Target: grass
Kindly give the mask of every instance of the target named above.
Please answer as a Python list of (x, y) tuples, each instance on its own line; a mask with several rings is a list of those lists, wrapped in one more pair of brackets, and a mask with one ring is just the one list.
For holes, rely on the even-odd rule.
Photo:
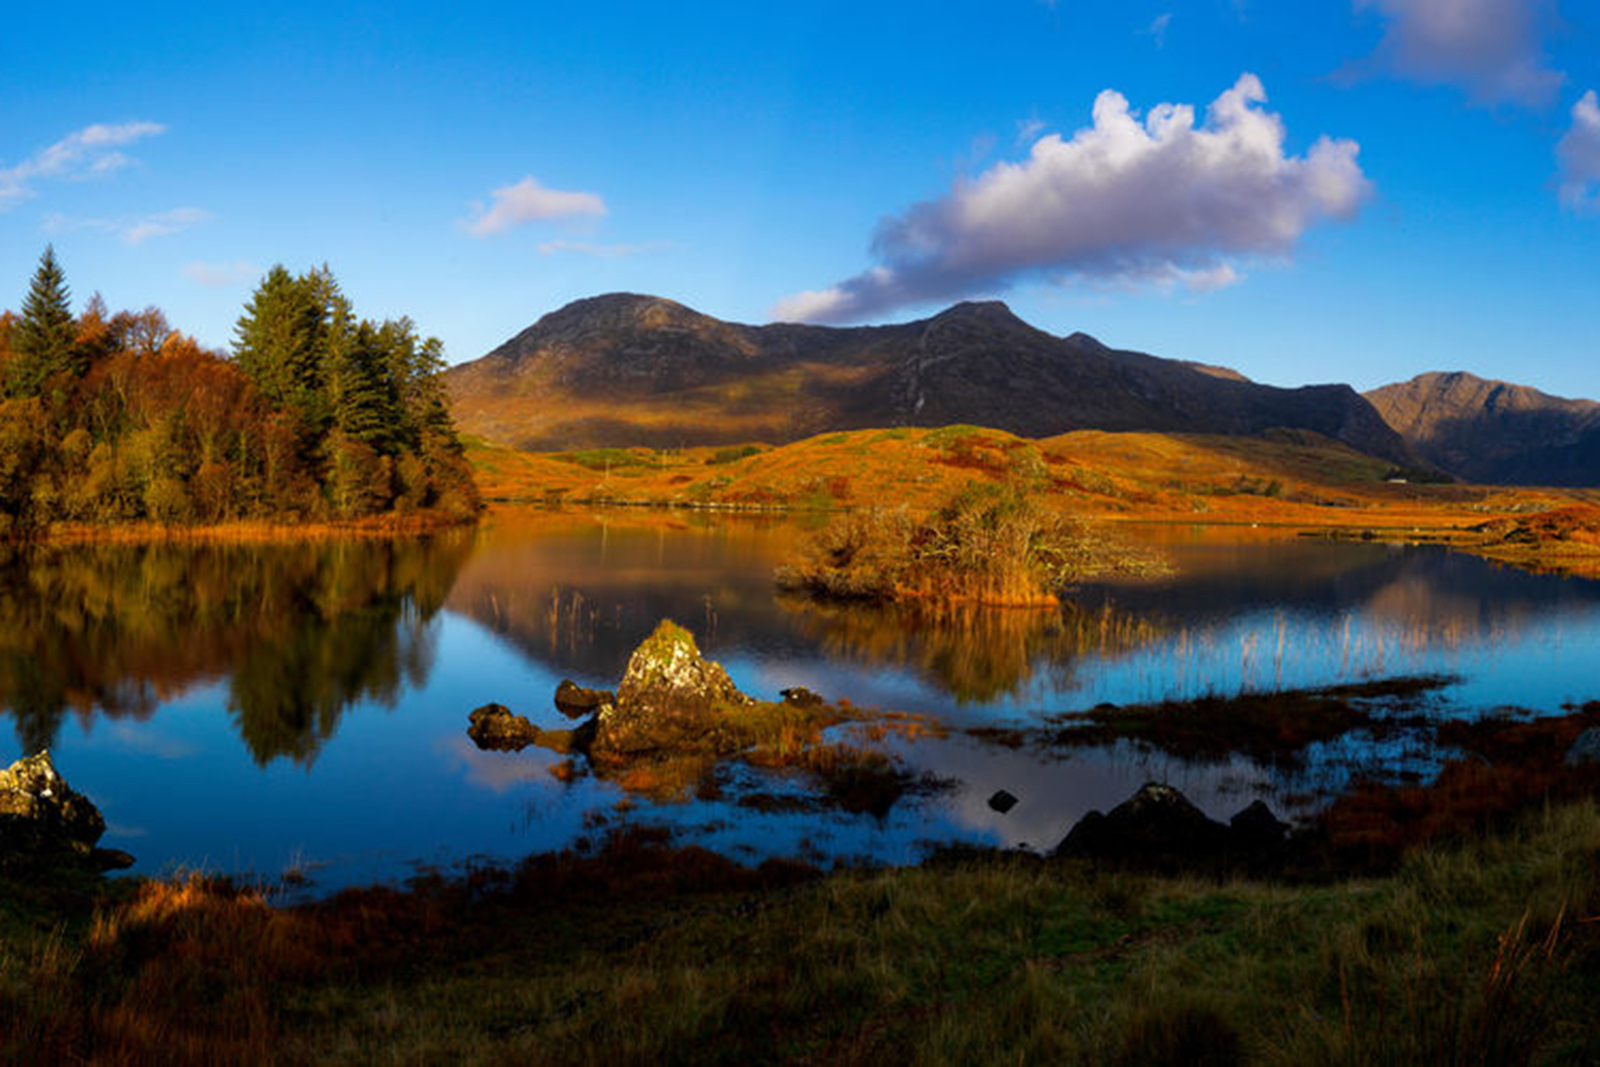
[(1047, 730), (1035, 740), (1050, 747), (1069, 748), (1107, 745), (1120, 740), (1133, 740), (1186, 760), (1224, 762), (1238, 752), (1265, 766), (1298, 764), (1311, 744), (1331, 741), (1359, 729), (1379, 737), (1399, 729), (1418, 729), (1422, 722), (1416, 715), (1402, 716), (1401, 712), (1415, 712), (1431, 693), (1455, 683), (1454, 677), (1422, 676), (1305, 689), (1242, 693), (1231, 697), (1210, 696), (1144, 705), (1101, 705), (1089, 711), (1051, 717), (1059, 729)]
[(413, 512), (346, 520), (302, 523), (248, 520), (210, 525), (170, 525), (153, 522), (135, 522), (101, 525), (82, 523), (53, 524), (36, 539), (51, 544), (275, 544), (360, 538), (386, 538), (422, 535), (471, 524), (475, 519), (430, 512)]
[(92, 921), (8, 939), (0, 970), (0, 1056), (130, 1062), (370, 1062), (375, 1052), (399, 1062), (1026, 1062), (1475, 1063), (1592, 1062), (1600, 1052), (1594, 1005), (1600, 985), (1600, 809), (1589, 799), (1528, 811), (1509, 828), (1414, 853), (1393, 876), (1308, 885), (1154, 877), (1022, 856), (954, 855), (913, 869), (818, 872), (788, 863), (749, 869), (647, 832), (620, 836), (595, 851), (534, 858), (518, 870), (346, 894), (322, 905), (276, 910), (255, 893), (209, 879), (140, 886), (130, 900), (105, 902)]

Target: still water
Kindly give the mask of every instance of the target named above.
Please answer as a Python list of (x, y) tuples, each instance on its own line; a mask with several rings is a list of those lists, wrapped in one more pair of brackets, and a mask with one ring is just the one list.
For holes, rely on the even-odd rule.
[[(1529, 575), (1435, 548), (1325, 542), (1243, 531), (1155, 528), (1135, 532), (1166, 550), (1179, 572), (1158, 584), (1084, 586), (1058, 611), (891, 612), (821, 606), (776, 595), (771, 572), (807, 533), (800, 524), (662, 515), (502, 512), (475, 530), (404, 541), (272, 546), (47, 547), (0, 557), (0, 760), (48, 747), (66, 778), (100, 806), (110, 826), (102, 844), (135, 853), (143, 872), (199, 867), (273, 878), (290, 869), (309, 873), (316, 890), (563, 847), (623, 821), (672, 824), (690, 839), (746, 859), (775, 855), (910, 862), (942, 842), (1051, 848), (1087, 809), (1111, 807), (1151, 777), (1169, 781), (1218, 818), (1260, 796), (1290, 815), (1356, 774), (1427, 773), (1438, 755), (1412, 743), (1347, 741), (1313, 750), (1301, 768), (1262, 768), (1243, 758), (1201, 766), (1126, 745), (1053, 754), (981, 743), (960, 727), (1037, 724), (1046, 715), (1120, 703), (1421, 673), (1456, 677), (1437, 699), (1438, 714), (1470, 715), (1509, 705), (1549, 713), (1600, 694), (1600, 582)], [(632, 649), (665, 616), (688, 626), (745, 691), (769, 698), (792, 684), (875, 708), (933, 714), (956, 728), (947, 739), (897, 743), (907, 764), (946, 783), (935, 795), (904, 800), (885, 816), (753, 811), (730, 802), (628, 803), (612, 783), (554, 778), (552, 754), (479, 752), (464, 735), (468, 710), (495, 700), (551, 729), (566, 725), (549, 700), (561, 678), (613, 688)], [(999, 788), (1021, 799), (1004, 815), (987, 804)]]

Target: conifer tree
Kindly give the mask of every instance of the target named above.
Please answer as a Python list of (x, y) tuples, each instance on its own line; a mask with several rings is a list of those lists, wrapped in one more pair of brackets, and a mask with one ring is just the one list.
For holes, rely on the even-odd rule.
[(75, 352), (77, 325), (70, 306), (70, 292), (52, 246), (47, 246), (34, 275), (19, 318), (15, 323), (11, 340), (13, 352), (6, 388), (10, 395), (21, 397), (39, 396), (52, 376), (62, 372), (81, 373), (83, 368)]
[(303, 418), (309, 432), (320, 435), (325, 419), (322, 398), (322, 344), (325, 339), (326, 297), (310, 277), (294, 278), (281, 264), (273, 267), (256, 290), (236, 326), (235, 361), (272, 405), (293, 410)]

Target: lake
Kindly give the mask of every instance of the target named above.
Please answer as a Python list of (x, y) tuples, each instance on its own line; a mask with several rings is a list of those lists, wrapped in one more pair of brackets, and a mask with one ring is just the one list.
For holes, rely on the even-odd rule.
[[(1547, 714), (1600, 695), (1600, 582), (1527, 574), (1435, 547), (1320, 541), (1271, 530), (1128, 527), (1170, 555), (1178, 574), (1154, 584), (1082, 586), (1059, 610), (888, 611), (822, 605), (778, 595), (771, 572), (808, 532), (804, 521), (620, 511), (600, 514), (501, 511), (477, 528), (400, 541), (344, 541), (282, 546), (47, 546), (0, 556), (0, 707), (11, 728), (0, 737), (0, 759), (48, 747), (69, 782), (100, 805), (109, 825), (103, 844), (133, 852), (141, 872), (212, 869), (273, 879), (290, 870), (308, 874), (313, 892), (566, 847), (624, 823), (670, 824), (687, 839), (748, 860), (777, 855), (903, 863), (949, 842), (1050, 849), (1086, 810), (1112, 807), (1152, 777), (1174, 783), (1210, 814), (1224, 818), (1260, 795), (1283, 814), (1304, 814), (1355, 775), (1426, 777), (1441, 754), (1407, 740), (1350, 738), (1314, 748), (1294, 767), (1258, 765), (1245, 758), (1198, 764), (1123, 744), (1053, 753), (983, 742), (962, 727), (1039, 724), (1047, 715), (1123, 703), (1416, 674), (1452, 676), (1434, 700), (1438, 715), (1471, 715), (1510, 705)], [(548, 751), (480, 752), (464, 734), (469, 710), (495, 700), (551, 729), (567, 725), (550, 700), (560, 679), (614, 688), (632, 649), (666, 616), (688, 627), (747, 693), (770, 699), (794, 684), (858, 705), (933, 715), (955, 728), (947, 738), (892, 741), (909, 767), (936, 777), (943, 788), (901, 801), (884, 816), (739, 804), (740, 787), (798, 794), (799, 784), (735, 769), (723, 799), (674, 803), (643, 802), (587, 775), (560, 782)], [(1002, 788), (1020, 800), (1004, 814), (987, 803)]]

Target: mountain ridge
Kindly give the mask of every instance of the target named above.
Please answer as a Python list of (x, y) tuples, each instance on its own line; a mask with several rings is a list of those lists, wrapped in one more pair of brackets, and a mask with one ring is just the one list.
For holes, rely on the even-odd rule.
[(1256, 383), (1225, 368), (1206, 367), (1110, 347), (1085, 333), (1056, 337), (1020, 319), (1001, 301), (964, 302), (912, 323), (838, 328), (777, 322), (760, 326), (725, 322), (663, 297), (616, 292), (578, 300), (548, 313), (489, 353), (446, 372), (458, 423), (465, 431), (522, 448), (553, 450), (635, 445), (656, 447), (790, 441), (832, 430), (972, 423), (1037, 438), (1080, 429), (1255, 434), (1278, 428), (1314, 431), (1409, 469), (1426, 464), (1368, 402), (1347, 384), (1322, 384), (1288, 389)]
[(1364, 394), (1383, 418), (1428, 462), (1470, 481), (1494, 484), (1571, 486), (1600, 485), (1600, 402), (1552, 396), (1537, 389), (1460, 371), (1424, 373), (1406, 381), (1382, 386)]

